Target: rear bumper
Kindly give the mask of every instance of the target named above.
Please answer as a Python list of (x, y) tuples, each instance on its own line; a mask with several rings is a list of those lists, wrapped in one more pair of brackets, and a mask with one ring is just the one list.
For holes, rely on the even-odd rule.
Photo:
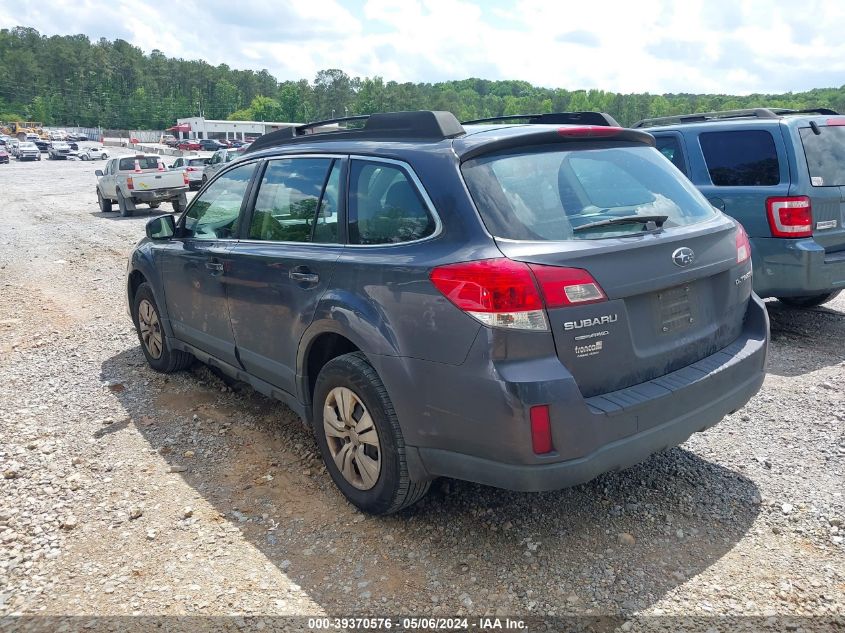
[(760, 297), (790, 297), (822, 294), (838, 289), (845, 288), (845, 251), (828, 253), (812, 239), (793, 240), (769, 238), (752, 238), (752, 247), (754, 274), (754, 290)]
[(144, 202), (155, 201), (159, 201), (177, 198), (188, 191), (188, 187), (181, 187), (177, 188), (162, 189), (146, 190), (132, 190), (131, 194), (134, 199)]
[[(466, 376), (470, 369), (462, 365), (463, 381), (457, 373), (437, 379), (434, 368), (413, 377), (413, 392), (393, 394), (399, 373), (387, 374), (378, 367), (394, 402), (406, 441), (410, 472), (414, 479), (446, 476), (519, 491), (553, 490), (586, 482), (603, 473), (629, 467), (666, 448), (680, 444), (694, 432), (703, 431), (742, 406), (758, 391), (764, 379), (768, 340), (768, 317), (762, 301), (752, 294), (741, 336), (726, 348), (691, 365), (651, 381), (592, 398), (582, 399), (573, 378), (558, 361), (558, 369), (551, 370), (551, 359), (522, 362), (497, 376), (498, 386)], [(545, 455), (532, 453), (528, 408), (538, 404), (549, 404), (555, 452)], [(414, 416), (404, 399), (415, 397), (418, 407), (421, 396), (430, 399), (427, 403), (420, 415)], [(464, 418), (447, 410), (446, 397), (461, 398), (461, 403), (450, 407), (460, 409)]]

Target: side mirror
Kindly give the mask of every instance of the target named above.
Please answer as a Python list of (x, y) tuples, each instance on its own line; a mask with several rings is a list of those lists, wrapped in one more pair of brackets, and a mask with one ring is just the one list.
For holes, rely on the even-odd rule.
[(103, 171), (99, 169), (95, 170), (95, 175), (98, 177), (103, 177), (104, 175)]
[(148, 221), (146, 225), (146, 234), (149, 239), (154, 240), (163, 240), (170, 239), (175, 233), (175, 221), (172, 215), (168, 214), (154, 218)]

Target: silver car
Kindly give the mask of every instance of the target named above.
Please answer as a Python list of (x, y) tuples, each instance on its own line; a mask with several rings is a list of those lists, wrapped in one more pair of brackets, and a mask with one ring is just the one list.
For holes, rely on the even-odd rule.
[(21, 142), (17, 150), (16, 156), (18, 160), (41, 160), (41, 153), (38, 147), (33, 142)]
[(213, 177), (216, 173), (228, 163), (243, 155), (246, 146), (238, 148), (224, 148), (216, 151), (212, 156), (201, 179), (203, 184)]
[(190, 190), (199, 189), (204, 182), (203, 178), (206, 168), (212, 157), (212, 153), (201, 153), (177, 158), (168, 168), (174, 170), (181, 171), (186, 174), (189, 182)]

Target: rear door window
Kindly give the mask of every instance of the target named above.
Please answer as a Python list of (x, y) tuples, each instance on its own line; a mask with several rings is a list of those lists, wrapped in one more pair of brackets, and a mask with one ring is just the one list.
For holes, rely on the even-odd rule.
[[(250, 225), (249, 238), (257, 240), (293, 242), (337, 242), (337, 212), (329, 212), (327, 206), (322, 204), (323, 199), (331, 196), (323, 193), (327, 182), (339, 182), (340, 161), (329, 158), (293, 158), (269, 161), (261, 181)], [(338, 173), (334, 178), (330, 177), (330, 171)], [(338, 197), (333, 193), (335, 202)]]
[(419, 191), (406, 170), (397, 164), (356, 159), (351, 164), (349, 184), (349, 240), (351, 244), (368, 245), (393, 244), (418, 240), (432, 235), (436, 228), (436, 223)]
[(820, 134), (815, 134), (811, 128), (803, 128), (799, 130), (807, 162), (812, 185), (816, 187), (829, 186), (845, 186), (845, 126), (818, 126)]
[(780, 184), (780, 171), (776, 147), (772, 135), (766, 130), (738, 130), (729, 132), (706, 132), (700, 134), (699, 140), (712, 183), (717, 186), (768, 186)]

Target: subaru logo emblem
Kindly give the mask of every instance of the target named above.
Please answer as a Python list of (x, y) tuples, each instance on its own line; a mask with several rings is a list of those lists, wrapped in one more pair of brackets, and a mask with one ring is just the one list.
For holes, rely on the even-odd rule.
[(672, 254), (672, 259), (675, 264), (680, 267), (686, 267), (694, 261), (695, 257), (693, 250), (687, 247), (682, 247), (675, 250)]

